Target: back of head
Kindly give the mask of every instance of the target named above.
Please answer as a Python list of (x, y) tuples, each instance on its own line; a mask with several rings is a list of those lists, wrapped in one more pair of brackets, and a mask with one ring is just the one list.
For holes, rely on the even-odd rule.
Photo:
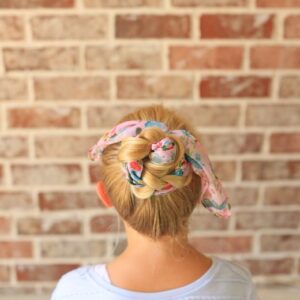
[[(139, 232), (154, 239), (167, 235), (175, 237), (177, 235), (187, 232), (188, 226), (188, 220), (199, 200), (201, 183), (198, 175), (192, 172), (187, 176), (176, 176), (170, 174), (182, 159), (184, 155), (184, 146), (179, 139), (155, 127), (144, 128), (136, 137), (127, 138), (118, 143), (110, 145), (105, 149), (102, 158), (102, 165), (101, 169), (105, 186), (113, 205), (122, 218), (134, 229)], [(153, 106), (140, 109), (123, 117), (118, 123), (134, 120), (151, 121), (156, 121), (164, 123), (171, 130), (183, 129), (189, 131), (192, 135), (197, 136), (195, 130), (184, 120), (179, 117), (176, 113), (161, 106)], [(178, 150), (173, 161), (167, 164), (155, 164), (149, 158), (151, 150), (151, 145), (157, 143), (166, 137), (170, 138), (174, 143)], [(143, 160), (142, 187), (137, 187), (129, 183), (122, 169), (122, 165), (126, 162), (136, 161)], [(167, 182), (171, 183), (177, 188), (170, 192), (158, 195), (153, 193), (154, 190), (160, 190)]]

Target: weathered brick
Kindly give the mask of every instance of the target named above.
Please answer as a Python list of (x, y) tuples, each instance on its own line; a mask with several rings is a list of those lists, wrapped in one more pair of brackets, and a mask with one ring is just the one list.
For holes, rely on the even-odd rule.
[(300, 76), (283, 76), (280, 80), (280, 85), (279, 96), (282, 98), (300, 98)]
[(223, 181), (235, 181), (236, 173), (236, 162), (232, 161), (212, 161), (212, 164), (215, 172), (219, 178)]
[(7, 78), (2, 77), (1, 79), (0, 77), (0, 101), (11, 100), (26, 100), (28, 96), (27, 91), (26, 80), (19, 78)]
[[(90, 229), (92, 233), (105, 233), (118, 232), (118, 223), (117, 216), (113, 215), (99, 215), (91, 218), (90, 223)], [(120, 225), (120, 232), (124, 232), (124, 227), (122, 221)]]
[[(91, 128), (108, 128), (113, 126), (125, 115), (137, 109), (137, 107), (128, 106), (122, 105), (118, 105), (114, 106), (105, 106), (101, 107), (93, 106), (88, 107), (87, 112), (87, 117), (88, 127)], [(100, 134), (99, 137), (100, 139)]]
[(292, 104), (288, 105), (248, 105), (246, 113), (246, 126), (261, 126), (265, 127), (270, 126), (284, 126), (282, 127), (295, 126), (300, 125), (300, 117), (299, 119), (300, 111), (300, 105), (295, 105)]
[(193, 80), (191, 76), (182, 76), (168, 75), (166, 76), (121, 76), (117, 77), (117, 97), (120, 99), (182, 99), (191, 98), (193, 93)]
[(3, 158), (10, 159), (8, 158), (24, 157), (28, 157), (28, 140), (26, 137), (18, 136), (3, 136), (1, 137), (0, 138), (0, 157)]
[(223, 7), (229, 6), (236, 7), (242, 7), (247, 5), (249, 1), (245, 0), (172, 0), (172, 2), (171, 2), (173, 6), (184, 7), (198, 7), (196, 6), (205, 7), (211, 7), (209, 6), (215, 7), (213, 6), (220, 7), (218, 6)]
[(16, 9), (20, 8), (22, 9), (43, 8), (67, 8), (74, 7), (74, 0), (50, 0), (52, 1), (46, 0), (21, 0), (23, 1), (15, 0), (1, 0), (0, 4), (0, 8)]
[(291, 274), (294, 268), (294, 259), (290, 258), (265, 258), (261, 259), (246, 259), (241, 262), (244, 266), (250, 270), (251, 274), (255, 276), (260, 275), (272, 275), (287, 274)]
[(47, 135), (49, 136), (41, 135), (37, 135), (35, 138), (35, 151), (36, 157), (63, 157), (67, 158), (72, 157), (82, 157), (86, 158), (88, 154), (88, 145), (93, 146), (100, 137), (96, 136), (66, 136), (68, 135), (59, 136)]
[(97, 7), (102, 8), (131, 8), (138, 7), (161, 7), (163, 4), (163, 0), (112, 0), (106, 1), (108, 0), (84, 0), (84, 3), (86, 7), (97, 8)]
[(16, 268), (16, 272), (17, 280), (21, 282), (35, 281), (39, 282), (46, 281), (58, 281), (62, 275), (78, 267), (80, 265), (76, 264), (38, 264), (40, 265), (26, 264), (28, 265), (22, 264), (24, 265), (17, 265)]
[(270, 96), (271, 82), (271, 78), (267, 77), (249, 76), (208, 76), (203, 78), (200, 82), (199, 89), (200, 96), (203, 98), (214, 98), (218, 97), (223, 98), (249, 98), (268, 97)]
[(45, 48), (6, 48), (3, 50), (4, 62), (5, 69), (8, 71), (21, 70), (63, 70), (74, 70), (79, 68), (79, 49), (72, 47), (67, 48), (59, 47), (49, 47)]
[(189, 70), (200, 69), (239, 69), (242, 67), (243, 53), (243, 48), (239, 46), (170, 46), (170, 53), (169, 57), (170, 61), (170, 69), (185, 69)]
[(1, 186), (4, 182), (5, 178), (4, 179), (5, 174), (4, 173), (4, 169), (2, 165), (0, 165), (0, 184)]
[(258, 188), (256, 187), (245, 187), (240, 186), (233, 188), (231, 188), (225, 187), (226, 191), (228, 195), (229, 201), (233, 207), (238, 206), (253, 206), (257, 204), (258, 200)]
[(245, 230), (249, 229), (253, 230), (264, 229), (273, 229), (277, 228), (277, 229), (281, 228), (282, 229), (286, 228), (297, 229), (299, 225), (300, 211), (257, 211), (253, 212), (240, 212), (236, 213), (236, 229), (240, 229)]
[(162, 52), (160, 46), (154, 46), (148, 45), (150, 46), (93, 46), (87, 47), (86, 52), (86, 65), (88, 69), (109, 69), (113, 70), (148, 69), (161, 69), (162, 65)]
[(18, 219), (17, 224), (17, 229), (19, 234), (24, 235), (46, 235), (53, 234), (57, 235), (66, 234), (71, 235), (78, 234), (82, 233), (82, 222), (78, 218), (73, 216), (68, 218), (69, 217), (58, 217), (43, 216), (39, 217), (25, 217)]
[(41, 252), (41, 256), (48, 258), (65, 258), (78, 257), (82, 257), (86, 258), (95, 257), (99, 258), (105, 256), (106, 252), (106, 240), (100, 240), (70, 241), (60, 240), (58, 241), (42, 241), (40, 246)]
[(300, 0), (257, 0), (257, 5), (258, 7), (262, 7), (287, 8), (296, 7), (300, 7)]
[(0, 235), (5, 235), (10, 233), (11, 227), (11, 220), (9, 218), (0, 216)]
[(29, 210), (34, 208), (33, 200), (32, 197), (30, 193), (25, 191), (24, 192), (10, 191), (0, 191), (0, 210), (23, 210), (21, 211)]
[(208, 39), (213, 39), (218, 38), (223, 39), (256, 38), (254, 39), (270, 38), (272, 37), (273, 29), (273, 16), (269, 14), (205, 14), (200, 17), (200, 26), (201, 38)]
[(95, 183), (99, 181), (101, 177), (100, 176), (101, 172), (101, 168), (100, 168), (99, 164), (95, 165), (94, 164), (89, 166), (89, 177), (90, 183)]
[(119, 38), (186, 38), (190, 37), (190, 32), (191, 28), (190, 19), (188, 15), (117, 15), (115, 24), (116, 30), (116, 37)]
[(276, 159), (278, 160), (252, 161), (246, 161), (242, 162), (242, 179), (251, 181), (274, 180), (295, 180), (300, 178), (300, 161), (294, 160), (284, 160)]
[(7, 111), (7, 117), (8, 127), (13, 128), (71, 128), (78, 128), (80, 125), (80, 112), (78, 108), (66, 107), (43, 107), (36, 106), (32, 107), (24, 107), (12, 108)]
[(293, 187), (285, 186), (273, 187), (269, 186), (271, 187), (266, 187), (265, 193), (264, 204), (269, 205), (284, 205), (282, 206), (291, 205), (300, 205), (300, 187)]
[(109, 89), (110, 87), (108, 78), (101, 76), (89, 76), (83, 77), (77, 76), (79, 77), (65, 77), (43, 78), (36, 78), (34, 81), (34, 86), (36, 98), (38, 100), (77, 100), (84, 99), (88, 100), (109, 99)]
[(272, 252), (289, 251), (300, 251), (300, 235), (298, 234), (279, 234), (269, 235), (266, 234), (261, 236), (260, 242), (262, 251)]
[(190, 219), (189, 220), (189, 230), (191, 231), (206, 230), (226, 230), (228, 229), (229, 223), (227, 220), (219, 218), (211, 222), (211, 215), (202, 213), (193, 213)]
[(31, 23), (33, 38), (39, 40), (63, 40), (68, 39), (81, 40), (98, 39), (102, 39), (107, 37), (108, 25), (108, 21), (107, 16), (99, 15), (72, 15), (62, 16), (59, 15), (55, 16), (36, 16), (32, 18)]
[(201, 143), (203, 144), (210, 154), (236, 154), (253, 153), (257, 153), (262, 150), (263, 136), (260, 134), (234, 134), (201, 134)]
[(39, 206), (41, 210), (65, 210), (76, 209), (95, 208), (99, 208), (104, 206), (96, 194), (96, 188), (94, 192), (86, 191), (54, 192), (41, 192), (38, 194)]
[(1, 16), (0, 19), (0, 40), (3, 41), (16, 40), (20, 40), (24, 39), (25, 34), (24, 33), (24, 23), (22, 18), (21, 17), (13, 16)]
[(286, 38), (295, 39), (299, 39), (300, 37), (300, 32), (299, 34), (300, 28), (300, 24), (299, 26), (300, 19), (300, 15), (291, 15), (293, 16), (289, 16), (285, 19), (284, 28), (284, 37)]
[(270, 146), (270, 151), (276, 153), (291, 153), (300, 152), (300, 133), (275, 133), (271, 135)]
[(32, 243), (28, 241), (0, 241), (0, 258), (29, 258), (33, 256), (33, 250)]
[(215, 236), (217, 237), (191, 237), (190, 240), (191, 244), (198, 250), (202, 252), (209, 253), (244, 253), (251, 252), (252, 244), (252, 237), (248, 236), (233, 236), (235, 237), (225, 236), (221, 237)]
[(13, 184), (18, 185), (62, 185), (67, 184), (69, 185), (82, 183), (82, 173), (81, 166), (77, 164), (52, 164), (35, 164), (30, 165), (26, 164), (11, 164), (12, 180)]
[(0, 265), (0, 282), (8, 282), (10, 279), (10, 268), (8, 266)]
[(239, 107), (234, 105), (230, 106), (222, 106), (202, 105), (192, 106), (184, 105), (174, 109), (183, 116), (186, 116), (191, 123), (196, 126), (201, 127), (205, 126), (210, 127), (220, 127), (229, 126), (229, 127), (238, 125), (239, 115)]
[(275, 46), (255, 46), (251, 48), (250, 52), (251, 68), (256, 69), (296, 69), (300, 68), (300, 47), (296, 46), (283, 46), (277, 45)]

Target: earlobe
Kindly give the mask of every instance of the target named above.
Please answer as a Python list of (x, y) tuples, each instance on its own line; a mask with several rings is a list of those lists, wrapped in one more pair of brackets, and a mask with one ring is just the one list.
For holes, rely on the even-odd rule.
[(105, 186), (103, 181), (99, 181), (98, 183), (97, 181), (96, 188), (98, 196), (102, 201), (105, 206), (108, 207), (112, 207), (112, 204), (108, 195), (106, 191)]

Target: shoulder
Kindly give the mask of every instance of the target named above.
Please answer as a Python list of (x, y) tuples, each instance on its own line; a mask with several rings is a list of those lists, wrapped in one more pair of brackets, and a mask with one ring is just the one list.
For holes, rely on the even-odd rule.
[(70, 271), (62, 276), (57, 283), (55, 288), (51, 296), (51, 300), (60, 300), (72, 295), (75, 297), (83, 294), (85, 291), (90, 290), (89, 288), (90, 282), (88, 274), (88, 271), (91, 266), (83, 266)]
[(219, 258), (217, 258), (218, 261), (220, 266), (219, 270), (218, 275), (225, 279), (225, 278), (229, 279), (233, 281), (237, 280), (241, 282), (248, 283), (252, 281), (252, 275), (251, 273), (246, 267), (239, 263), (234, 261), (230, 261), (225, 259)]

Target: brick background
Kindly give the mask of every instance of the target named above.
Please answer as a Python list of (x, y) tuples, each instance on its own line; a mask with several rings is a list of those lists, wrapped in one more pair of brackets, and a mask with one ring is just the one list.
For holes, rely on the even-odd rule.
[[(123, 115), (143, 105), (161, 103), (184, 114), (197, 126), (203, 143), (208, 149), (217, 173), (227, 188), (233, 207), (233, 217), (228, 221), (216, 219), (201, 208), (197, 209), (191, 219), (191, 241), (198, 249), (242, 262), (250, 268), (257, 284), (276, 283), (293, 283), (300, 280), (300, 102), (300, 0), (22, 0), (0, 0), (0, 296), (7, 294), (36, 294), (50, 291), (61, 274), (81, 264), (108, 261), (124, 247), (124, 228), (120, 225), (114, 211), (105, 209), (96, 196), (94, 184), (99, 178), (99, 167), (88, 160), (86, 150), (98, 140), (101, 133)], [(116, 248), (114, 240), (119, 237), (120, 241)]]

